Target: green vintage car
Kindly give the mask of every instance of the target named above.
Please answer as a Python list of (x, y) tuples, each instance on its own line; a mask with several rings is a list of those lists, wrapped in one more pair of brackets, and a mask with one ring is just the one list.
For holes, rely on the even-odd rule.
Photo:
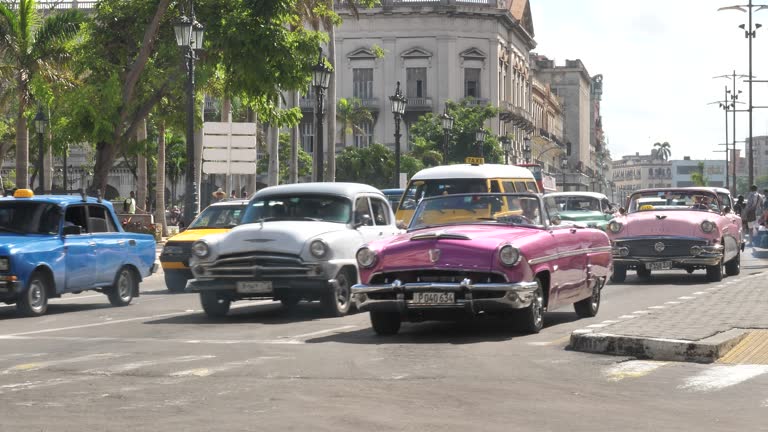
[(555, 213), (559, 215), (562, 221), (575, 223), (589, 227), (600, 228), (598, 229), (605, 230), (610, 220), (614, 218), (614, 213), (618, 210), (612, 207), (606, 195), (600, 193), (590, 192), (558, 192), (545, 195), (545, 201), (551, 214)]

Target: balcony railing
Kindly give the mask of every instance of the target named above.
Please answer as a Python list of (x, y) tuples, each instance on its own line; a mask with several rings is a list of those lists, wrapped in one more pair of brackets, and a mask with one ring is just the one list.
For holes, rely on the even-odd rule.
[[(374, 97), (370, 98), (359, 98), (362, 107), (370, 111), (378, 111), (380, 108), (379, 103), (379, 99)], [(409, 102), (410, 104), (410, 99)]]
[(299, 104), (302, 111), (310, 111), (314, 110), (315, 103), (314, 100), (307, 98), (300, 98), (299, 100)]
[(489, 99), (483, 98), (478, 98), (468, 97), (463, 100), (470, 106), (486, 106), (490, 103)]
[(406, 110), (432, 110), (432, 98), (426, 97), (407, 97), (407, 101)]
[[(95, 9), (97, 2), (96, 0), (38, 0), (35, 5), (36, 9), (49, 10), (67, 10), (71, 9), (86, 10), (91, 10)], [(18, 9), (18, 1), (6, 1), (5, 4), (11, 9)]]
[(534, 132), (536, 129), (534, 124), (532, 115), (526, 110), (521, 107), (515, 105), (509, 101), (502, 101), (500, 106), (501, 110), (500, 117), (502, 121), (512, 123), (513, 125), (530, 132)]
[[(386, 9), (397, 7), (443, 7), (470, 6), (475, 6), (498, 9), (507, 9), (509, 0), (381, 0), (378, 7)], [(334, 2), (336, 9), (345, 9), (349, 7), (347, 2), (336, 0)]]

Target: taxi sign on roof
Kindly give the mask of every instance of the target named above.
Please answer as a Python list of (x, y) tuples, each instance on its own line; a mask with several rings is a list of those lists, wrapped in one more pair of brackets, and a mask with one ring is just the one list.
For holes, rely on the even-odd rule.
[(14, 198), (30, 198), (34, 197), (34, 194), (32, 190), (28, 189), (19, 189), (14, 192)]
[(480, 165), (484, 164), (484, 158), (480, 157), (466, 157), (465, 159), (465, 163), (473, 165)]

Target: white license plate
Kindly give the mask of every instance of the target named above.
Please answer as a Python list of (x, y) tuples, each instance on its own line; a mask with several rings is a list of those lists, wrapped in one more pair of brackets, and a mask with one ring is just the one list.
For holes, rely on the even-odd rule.
[(245, 293), (249, 294), (254, 293), (273, 293), (272, 282), (270, 281), (238, 281), (236, 287), (238, 293)]
[(412, 303), (425, 304), (451, 304), (455, 303), (454, 296), (454, 292), (446, 292), (442, 293), (436, 292), (417, 292), (413, 294), (413, 298)]
[(646, 263), (645, 265), (648, 270), (668, 270), (672, 268), (672, 262), (670, 261), (659, 261), (661, 262), (656, 262)]

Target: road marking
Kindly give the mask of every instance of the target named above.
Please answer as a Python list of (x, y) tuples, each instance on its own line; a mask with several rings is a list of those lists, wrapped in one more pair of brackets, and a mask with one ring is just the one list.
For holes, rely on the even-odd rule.
[(635, 311), (631, 313), (633, 314), (650, 314), (651, 312), (652, 311), (643, 310), (639, 310), (641, 311)]
[(62, 364), (74, 363), (84, 361), (114, 358), (125, 355), (126, 354), (106, 353), (100, 353), (98, 354), (93, 354), (77, 357), (39, 362), (31, 363), (19, 364), (4, 370), (1, 374), (8, 374), (16, 372), (24, 372), (33, 371)]
[(104, 298), (105, 296), (102, 294), (94, 294), (96, 295), (91, 295), (81, 296), (79, 295), (69, 296), (65, 298), (51, 299), (50, 301), (51, 303), (55, 303), (79, 299), (93, 298), (98, 297)]
[(620, 318), (618, 319), (632, 319), (638, 317), (635, 315), (623, 315), (618, 317)]
[(680, 296), (682, 297), (678, 297), (678, 299), (683, 300), (695, 299), (695, 297), (687, 296)]
[(21, 383), (0, 385), (0, 394), (15, 392), (59, 385), (91, 380), (97, 378), (93, 376), (79, 376), (81, 377), (65, 378), (57, 378), (41, 381), (28, 381)]
[(173, 372), (168, 375), (173, 378), (196, 377), (206, 377), (216, 373), (226, 371), (238, 367), (256, 363), (260, 363), (267, 360), (279, 360), (288, 359), (287, 357), (271, 356), (267, 356), (241, 361), (229, 362), (218, 366), (207, 368), (197, 368)]
[(101, 375), (108, 376), (128, 372), (145, 367), (163, 364), (176, 363), (183, 363), (214, 358), (217, 356), (211, 355), (193, 355), (156, 360), (151, 360), (141, 361), (112, 366), (107, 368), (96, 368), (83, 371), (84, 374)]
[(285, 339), (299, 340), (328, 333), (336, 333), (340, 331), (358, 327), (354, 325), (347, 325), (345, 326), (317, 331), (314, 332), (287, 337)]
[(705, 291), (697, 291), (699, 292), (694, 292), (693, 295), (698, 295), (709, 294)]
[(532, 342), (528, 342), (528, 345), (535, 346), (545, 346), (558, 345), (570, 341), (570, 335), (567, 335), (560, 338), (550, 341)]
[(667, 307), (665, 306), (652, 306), (648, 307), (648, 309), (664, 309)]
[(666, 305), (672, 305), (681, 304), (681, 302), (677, 301), (670, 301), (663, 303)]
[(600, 328), (608, 326), (610, 324), (591, 324), (593, 325), (588, 325), (587, 328)]
[(14, 358), (23, 357), (28, 358), (39, 357), (47, 355), (47, 353), (11, 353), (13, 354), (8, 354), (0, 356), (0, 361), (4, 361), (9, 360)]
[(39, 330), (27, 332), (0, 335), (0, 339), (5, 338), (11, 338), (13, 337), (61, 331), (71, 330), (109, 325), (135, 321), (146, 320), (183, 315), (188, 312), (175, 312), (173, 313), (159, 314), (155, 315), (131, 318), (119, 320), (114, 320), (95, 323), (72, 326)]
[(628, 378), (638, 378), (644, 376), (661, 367), (669, 363), (666, 362), (649, 361), (628, 361), (620, 363), (611, 367), (604, 372), (605, 376), (611, 381), (619, 381)]
[(677, 387), (680, 389), (705, 392), (710, 391), (715, 391), (738, 384), (768, 372), (768, 366), (764, 365), (730, 365), (726, 366), (714, 366), (693, 377), (687, 378), (685, 383)]
[(600, 322), (603, 324), (610, 324), (617, 323), (620, 321), (612, 320), (607, 320)]

